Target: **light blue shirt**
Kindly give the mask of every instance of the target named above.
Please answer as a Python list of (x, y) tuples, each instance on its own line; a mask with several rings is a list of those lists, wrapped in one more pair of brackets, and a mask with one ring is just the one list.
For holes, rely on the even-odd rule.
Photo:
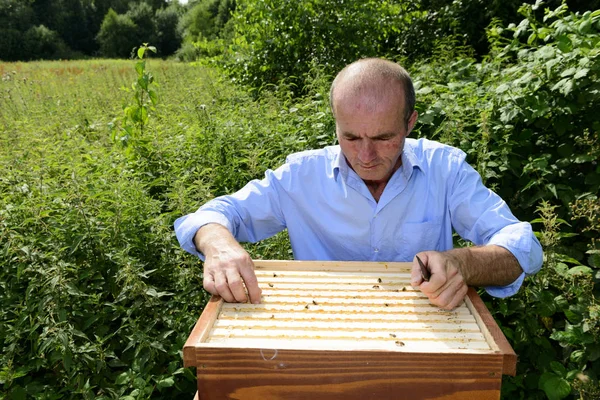
[(239, 242), (255, 242), (271, 236), (287, 228), (295, 259), (299, 260), (412, 261), (416, 253), (428, 250), (446, 251), (453, 248), (453, 228), (461, 237), (479, 245), (499, 245), (509, 250), (519, 262), (524, 272), (512, 284), (502, 287), (486, 287), (487, 292), (496, 297), (504, 297), (516, 294), (525, 276), (536, 273), (542, 266), (542, 249), (529, 223), (518, 221), (501, 198), (483, 185), (479, 174), (465, 161), (466, 155), (459, 149), (424, 139), (407, 139), (402, 156), (402, 165), (391, 177), (377, 203), (363, 181), (348, 165), (338, 145), (294, 154), (287, 157), (286, 163), (274, 171), (267, 170), (264, 179), (252, 181), (236, 193), (211, 200), (194, 213), (175, 220), (175, 231), (183, 249), (202, 258), (192, 242), (197, 229), (208, 223), (218, 223), (225, 226)]

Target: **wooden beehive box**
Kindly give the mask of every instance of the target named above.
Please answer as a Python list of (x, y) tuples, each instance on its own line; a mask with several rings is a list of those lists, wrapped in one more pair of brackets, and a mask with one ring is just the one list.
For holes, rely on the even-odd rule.
[(248, 399), (328, 399), (350, 400), (385, 399), (499, 399), (502, 374), (515, 375), (517, 357), (474, 289), (470, 289), (463, 304), (449, 312), (432, 305), (426, 297), (410, 286), (410, 263), (266, 261), (255, 261), (257, 279), (263, 291), (261, 305), (226, 303), (216, 295), (210, 300), (184, 346), (184, 364), (197, 367), (199, 400)]

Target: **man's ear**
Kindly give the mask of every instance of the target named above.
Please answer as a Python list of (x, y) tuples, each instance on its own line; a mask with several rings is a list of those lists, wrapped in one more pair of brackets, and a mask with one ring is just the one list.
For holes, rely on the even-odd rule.
[(406, 136), (408, 136), (412, 131), (415, 125), (418, 118), (418, 113), (415, 109), (411, 115), (408, 121), (407, 126), (407, 132)]

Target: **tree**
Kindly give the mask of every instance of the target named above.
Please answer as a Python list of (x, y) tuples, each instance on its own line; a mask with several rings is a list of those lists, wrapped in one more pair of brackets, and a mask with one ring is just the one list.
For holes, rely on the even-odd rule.
[(22, 45), (26, 54), (25, 59), (29, 60), (44, 59), (53, 59), (66, 58), (69, 56), (70, 50), (57, 32), (48, 28), (43, 25), (32, 27), (26, 31), (22, 41)]
[(137, 39), (137, 26), (128, 16), (117, 14), (113, 9), (109, 9), (103, 21), (99, 32), (97, 36), (97, 40), (99, 44), (102, 55), (109, 57), (121, 57), (126, 58), (130, 56), (131, 52), (139, 43)]
[(15, 61), (25, 59), (26, 54), (21, 42), (23, 34), (32, 24), (34, 13), (29, 1), (17, 0), (0, 0), (0, 59), (6, 61)]
[(151, 43), (154, 43), (158, 49), (160, 56), (165, 57), (171, 55), (180, 47), (182, 38), (178, 28), (180, 13), (179, 8), (175, 4), (164, 9), (157, 10), (155, 15), (156, 31), (156, 39)]
[(129, 9), (125, 15), (128, 18), (136, 25), (135, 40), (136, 45), (143, 43), (155, 43), (155, 35), (156, 28), (154, 18), (155, 12), (149, 3), (144, 2), (137, 3), (130, 3)]

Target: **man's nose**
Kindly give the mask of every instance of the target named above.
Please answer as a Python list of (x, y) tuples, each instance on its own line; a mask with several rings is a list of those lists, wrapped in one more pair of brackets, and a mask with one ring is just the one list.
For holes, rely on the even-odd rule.
[(363, 140), (359, 149), (358, 156), (360, 162), (364, 164), (369, 164), (376, 159), (377, 155), (373, 142), (367, 139), (368, 140)]

